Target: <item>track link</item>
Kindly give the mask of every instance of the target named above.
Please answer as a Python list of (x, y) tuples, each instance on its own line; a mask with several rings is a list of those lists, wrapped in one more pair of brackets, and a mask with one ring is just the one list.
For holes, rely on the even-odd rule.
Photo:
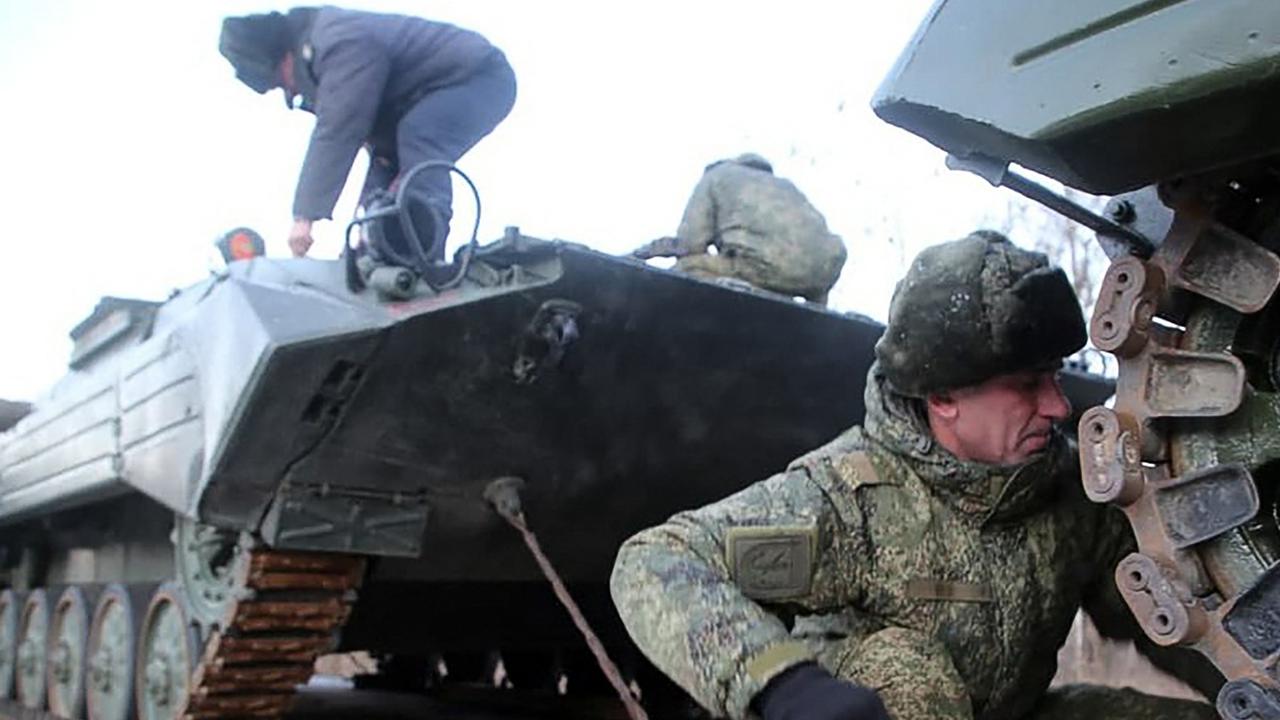
[(256, 549), (239, 569), (235, 596), (229, 604), (224, 622), (211, 634), (193, 674), (187, 704), (180, 716), (189, 720), (229, 720), (235, 718), (279, 718), (289, 709), (297, 686), (309, 680), (316, 658), (335, 647), (339, 632), (348, 617), (364, 573), (365, 559), (355, 556)]
[[(1079, 438), (1083, 486), (1092, 501), (1115, 504), (1127, 515), (1138, 546), (1115, 570), (1117, 587), (1139, 624), (1155, 644), (1188, 646), (1208, 657), (1229, 682), (1216, 697), (1219, 713), (1230, 720), (1267, 720), (1280, 717), (1280, 651), (1273, 631), (1280, 566), (1272, 565), (1253, 579), (1251, 588), (1235, 587), (1214, 570), (1220, 544), (1252, 519), (1259, 510), (1259, 488), (1248, 465), (1239, 458), (1224, 460), (1205, 452), (1193, 458), (1185, 439), (1234, 422), (1248, 428), (1249, 411), (1238, 412), (1258, 391), (1249, 384), (1247, 369), (1229, 341), (1210, 348), (1197, 347), (1195, 337), (1213, 332), (1215, 317), (1234, 339), (1238, 322), (1267, 308), (1280, 284), (1280, 258), (1250, 238), (1223, 225), (1214, 214), (1212, 199), (1223, 195), (1219, 189), (1188, 182), (1160, 196), (1174, 212), (1170, 228), (1152, 258), (1117, 257), (1106, 273), (1091, 323), (1093, 344), (1118, 358), (1119, 374), (1114, 408), (1093, 407), (1081, 417)], [(1274, 207), (1259, 201), (1248, 206), (1268, 211)]]

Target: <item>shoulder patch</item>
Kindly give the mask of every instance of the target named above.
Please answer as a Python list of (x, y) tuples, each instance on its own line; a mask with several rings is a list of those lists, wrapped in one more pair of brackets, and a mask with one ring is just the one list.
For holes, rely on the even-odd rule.
[(868, 485), (877, 485), (885, 482), (875, 467), (869, 455), (863, 451), (854, 451), (839, 456), (834, 459), (834, 468), (840, 476), (853, 487)]
[(810, 592), (812, 580), (817, 533), (815, 526), (741, 526), (730, 528), (727, 534), (727, 560), (732, 578), (745, 595), (756, 600), (777, 600), (802, 597)]

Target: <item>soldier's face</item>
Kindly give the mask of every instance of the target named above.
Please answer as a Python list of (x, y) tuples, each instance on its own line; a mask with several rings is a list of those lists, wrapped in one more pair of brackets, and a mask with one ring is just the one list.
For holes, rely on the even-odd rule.
[(927, 399), (930, 426), (940, 444), (962, 460), (1001, 465), (1019, 465), (1044, 450), (1049, 443), (1054, 424), (1070, 417), (1070, 404), (1062, 391), (1056, 371), (1028, 371), (1001, 375), (977, 385), (931, 396)]

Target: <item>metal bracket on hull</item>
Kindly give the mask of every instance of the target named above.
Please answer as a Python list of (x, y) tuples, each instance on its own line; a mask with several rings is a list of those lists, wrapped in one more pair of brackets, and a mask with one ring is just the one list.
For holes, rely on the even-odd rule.
[(326, 485), (317, 486), (285, 484), (279, 491), (261, 526), (261, 534), (269, 545), (276, 548), (341, 552), (386, 556), (418, 557), (430, 509), (423, 496)]

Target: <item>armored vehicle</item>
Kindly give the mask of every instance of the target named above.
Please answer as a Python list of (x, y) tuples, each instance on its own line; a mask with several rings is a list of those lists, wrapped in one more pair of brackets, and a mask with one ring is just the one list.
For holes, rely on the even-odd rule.
[[(535, 240), (512, 229), (503, 239), (473, 252), (455, 279), (430, 286), (416, 274), (344, 261), (244, 259), (159, 303), (106, 297), (75, 330), (69, 373), (0, 438), (0, 546), (8, 588), (0, 594), (0, 694), (75, 719), (271, 717), (281, 714), (319, 656), (336, 648), (369, 650), (386, 659), (383, 678), (421, 684), (424, 673), (447, 674), (446, 681), (488, 679), (495, 652), (515, 687), (599, 688), (599, 671), (513, 529), (494, 512), (484, 495), (497, 479), (520, 478), (522, 516), (610, 650), (651, 701), (660, 694), (616, 618), (605, 587), (617, 546), (630, 534), (680, 509), (718, 498), (772, 472), (861, 418), (864, 379), (881, 326), (870, 320), (746, 288), (698, 280), (564, 242)], [(1073, 372), (1066, 381), (1078, 404), (1096, 403), (1111, 391), (1108, 383)]]
[[(1090, 325), (1093, 344), (1120, 359), (1115, 407), (1091, 409), (1080, 421), (1082, 481), (1091, 499), (1121, 506), (1134, 528), (1139, 550), (1115, 568), (1119, 589), (1149, 638), (1160, 645), (1189, 646), (1210, 658), (1227, 680), (1216, 697), (1221, 716), (1234, 719), (1280, 717), (1280, 544), (1277, 473), (1280, 456), (1280, 263), (1280, 71), (1280, 4), (1242, 0), (1216, 2), (1105, 0), (1048, 4), (1010, 3), (993, 0), (943, 0), (934, 6), (872, 101), (877, 114), (946, 150), (949, 163), (1031, 197), (1093, 228), (1111, 259)], [(1090, 193), (1113, 195), (1102, 214), (1095, 214), (1010, 168), (1013, 162)]]

